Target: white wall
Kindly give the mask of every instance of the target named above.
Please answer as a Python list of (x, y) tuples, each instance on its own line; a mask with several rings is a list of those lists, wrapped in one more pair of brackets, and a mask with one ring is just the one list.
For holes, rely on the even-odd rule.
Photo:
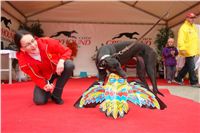
[[(152, 27), (152, 25), (122, 25), (100, 24), (80, 24), (60, 23), (41, 23), (43, 29), (46, 36), (50, 36), (55, 34), (59, 31), (70, 31), (74, 30), (78, 32), (78, 34), (73, 34), (76, 38), (77, 39), (67, 37), (63, 35), (58, 36), (53, 38), (58, 39), (65, 45), (66, 41), (72, 40), (77, 42), (78, 48), (78, 53), (76, 57), (74, 58), (74, 62), (76, 67), (74, 73), (75, 76), (79, 76), (80, 72), (84, 71), (88, 73), (88, 75), (92, 76), (96, 76), (97, 74), (97, 70), (95, 64), (95, 62), (90, 58), (95, 54), (96, 46), (97, 48), (101, 47), (101, 44), (109, 44), (121, 41), (131, 40), (124, 36), (123, 37), (113, 40), (111, 39), (117, 35), (117, 34), (125, 32), (137, 32), (141, 35), (134, 37), (140, 38), (146, 31)], [(3, 23), (1, 24), (1, 28), (12, 34), (8, 37), (2, 34), (1, 38), (5, 45), (6, 47), (12, 40), (12, 36), (19, 26), (19, 22), (15, 20), (10, 16), (2, 11), (2, 16), (4, 16), (12, 20), (12, 24), (10, 25), (10, 29), (7, 29)], [(157, 31), (161, 26), (156, 26), (150, 33), (146, 35), (142, 41), (149, 43), (151, 43), (152, 48), (155, 48), (154, 41)], [(7, 79), (8, 78), (8, 74), (3, 72), (2, 79)], [(5, 66), (8, 63), (4, 63)]]
[(172, 28), (172, 31), (174, 32), (175, 38), (174, 36), (175, 42), (177, 45), (177, 41), (178, 31), (181, 25), (179, 25), (177, 26)]
[[(78, 45), (78, 53), (74, 61), (76, 67), (74, 73), (75, 77), (79, 75), (81, 71), (87, 72), (89, 76), (90, 75), (92, 76), (97, 75), (97, 70), (95, 66), (95, 62), (90, 58), (95, 54), (95, 51), (96, 47), (100, 47), (102, 43), (105, 44), (110, 44), (119, 41), (132, 40), (123, 36), (122, 38), (117, 38), (119, 39), (112, 40), (113, 37), (120, 33), (127, 32), (137, 32), (141, 35), (135, 37), (139, 38), (141, 36), (152, 26), (150, 25), (120, 25), (100, 24), (79, 24), (59, 23), (41, 23), (46, 36), (50, 36), (55, 34), (59, 31), (70, 31), (74, 30), (78, 32), (78, 34), (73, 34), (76, 38), (77, 39), (67, 37), (63, 35), (58, 36), (53, 38), (58, 39), (65, 45), (66, 40), (75, 40)], [(149, 41), (150, 42), (152, 47), (155, 48), (155, 45), (153, 44), (157, 31), (160, 27), (161, 26), (157, 26), (156, 28), (151, 31), (148, 35), (146, 35), (143, 41)]]
[[(1, 41), (3, 42), (4, 48), (5, 49), (11, 42), (12, 41), (13, 41), (14, 34), (16, 30), (17, 30), (19, 26), (19, 22), (17, 21), (13, 18), (4, 12), (2, 10), (1, 14), (1, 18), (3, 15), (3, 17), (7, 17), (6, 18), (11, 20), (11, 24), (8, 24), (9, 28), (8, 29), (2, 21), (1, 24)], [(4, 69), (8, 68), (8, 57), (7, 55), (3, 55), (0, 57), (1, 59), (1, 68), (5, 68)], [(3, 80), (7, 80), (8, 78), (8, 72), (0, 72), (1, 74), (1, 79)], [(13, 77), (15, 77), (15, 73), (13, 71)], [(2, 47), (1, 48), (2, 50)]]
[(7, 25), (11, 28), (10, 29), (6, 27), (4, 23), (1, 21), (1, 41), (3, 41), (5, 47), (7, 47), (13, 39), (15, 31), (19, 28), (19, 22), (7, 14), (3, 11), (1, 13), (1, 17), (7, 17), (5, 18), (11, 20), (11, 24), (9, 24)]

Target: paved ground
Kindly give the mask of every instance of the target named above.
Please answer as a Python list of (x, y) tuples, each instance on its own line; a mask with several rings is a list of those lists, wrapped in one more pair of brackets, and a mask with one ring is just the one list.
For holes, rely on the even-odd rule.
[(167, 89), (165, 88), (169, 89), (170, 93), (174, 95), (190, 99), (200, 103), (200, 88), (196, 88), (188, 86), (158, 86), (159, 89)]
[[(167, 89), (165, 88), (169, 89), (170, 93), (174, 95), (186, 98), (191, 99), (195, 101), (200, 103), (200, 88), (196, 88), (188, 86), (158, 86), (159, 89)], [(136, 69), (131, 70), (127, 69), (132, 72), (127, 73), (129, 74), (128, 75), (131, 77), (135, 77), (136, 75), (132, 73), (136, 73), (135, 70)], [(131, 71), (135, 71), (133, 72)]]

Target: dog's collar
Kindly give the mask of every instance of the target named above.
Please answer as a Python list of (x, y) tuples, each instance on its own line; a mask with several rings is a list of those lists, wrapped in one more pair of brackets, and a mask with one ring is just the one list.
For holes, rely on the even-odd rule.
[(105, 69), (105, 67), (99, 65), (101, 61), (102, 61), (106, 58), (111, 56), (107, 54), (108, 55), (103, 55), (100, 59), (98, 64), (98, 68), (101, 69)]
[(103, 55), (100, 60), (100, 61), (108, 57), (110, 57), (110, 55)]

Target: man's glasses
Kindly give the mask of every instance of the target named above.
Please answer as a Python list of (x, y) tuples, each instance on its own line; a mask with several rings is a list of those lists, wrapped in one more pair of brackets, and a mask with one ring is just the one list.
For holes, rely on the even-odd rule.
[(33, 38), (31, 41), (26, 43), (27, 44), (21, 47), (27, 48), (32, 45), (34, 44), (35, 46), (35, 41), (37, 41)]

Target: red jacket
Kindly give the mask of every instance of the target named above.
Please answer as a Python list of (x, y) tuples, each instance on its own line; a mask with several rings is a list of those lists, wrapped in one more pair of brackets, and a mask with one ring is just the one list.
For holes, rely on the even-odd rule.
[(51, 78), (52, 74), (56, 73), (56, 66), (60, 58), (66, 60), (71, 58), (72, 51), (67, 47), (65, 47), (59, 43), (59, 41), (49, 38), (36, 38), (38, 45), (40, 51), (41, 61), (36, 60), (34, 59), (25, 52), (19, 51), (21, 52), (17, 52), (17, 56), (21, 70), (23, 71), (30, 76), (32, 80), (36, 83), (36, 85), (43, 89), (46, 84), (47, 84), (47, 80), (48, 80)]

